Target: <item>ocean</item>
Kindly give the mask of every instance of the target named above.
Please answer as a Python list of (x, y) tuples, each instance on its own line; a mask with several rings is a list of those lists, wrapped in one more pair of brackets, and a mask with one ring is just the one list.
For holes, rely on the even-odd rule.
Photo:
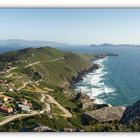
[(100, 65), (100, 69), (95, 70), (89, 73), (83, 77), (83, 80), (78, 82), (75, 89), (77, 91), (81, 91), (87, 94), (92, 98), (95, 98), (97, 103), (107, 103), (113, 105), (131, 105), (140, 99), (140, 48), (138, 47), (131, 47), (122, 46), (118, 47), (91, 47), (88, 49), (86, 48), (84, 52), (84, 47), (78, 51), (78, 49), (75, 49), (76, 52), (97, 53), (114, 53), (120, 55), (118, 56), (113, 56), (98, 60), (94, 62)]

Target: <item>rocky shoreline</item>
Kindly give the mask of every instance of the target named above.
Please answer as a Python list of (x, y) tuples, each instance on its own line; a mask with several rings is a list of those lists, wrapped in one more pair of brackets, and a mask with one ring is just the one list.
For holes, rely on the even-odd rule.
[[(140, 100), (139, 100), (131, 106), (122, 106), (124, 105), (117, 106), (113, 106), (109, 104), (100, 104), (96, 103), (96, 99), (92, 99), (87, 95), (83, 93), (80, 92), (76, 94), (75, 99), (76, 100), (81, 102), (81, 109), (84, 111), (82, 115), (81, 116), (81, 120), (83, 121), (83, 125), (89, 125), (93, 123), (99, 123), (112, 122), (116, 122), (116, 121), (126, 126), (129, 125), (136, 123), (138, 125), (140, 125)], [(92, 63), (94, 64), (88, 69), (83, 70), (85, 71), (80, 72), (76, 78), (74, 77), (73, 76), (72, 83), (74, 85), (81, 80), (82, 80), (82, 77), (86, 75), (88, 73), (100, 68), (101, 67), (97, 64), (96, 64)], [(116, 54), (108, 54), (106, 55), (100, 55), (96, 60), (105, 58), (108, 56), (119, 56)], [(96, 59), (91, 59), (91, 61), (93, 61)]]
[(74, 100), (82, 102), (81, 103), (81, 108), (83, 111), (82, 116), (81, 114), (81, 119), (83, 123), (84, 126), (98, 123), (115, 122), (117, 122), (125, 126), (130, 126), (133, 124), (137, 126), (139, 129), (140, 121), (140, 98), (137, 102), (130, 106), (122, 106), (124, 105), (117, 106), (113, 106), (109, 104), (97, 104), (94, 99), (92, 99), (87, 95), (85, 95), (81, 93), (77, 93)]
[[(78, 72), (77, 77), (72, 77), (72, 78), (70, 82), (71, 87), (75, 87), (75, 84), (83, 79), (82, 78), (82, 77), (91, 72), (94, 70), (101, 68), (100, 67), (98, 64), (94, 63), (91, 65), (93, 66), (91, 66), (88, 68), (87, 68), (80, 72)], [(118, 54), (108, 53), (106, 54), (101, 54), (96, 57), (98, 58), (91, 58), (90, 61), (92, 61), (93, 62), (93, 61), (101, 59), (105, 59), (107, 57), (113, 57), (120, 56)]]
[[(104, 122), (116, 121), (120, 121), (123, 116), (124, 112), (126, 108), (125, 106), (114, 106), (105, 103), (101, 104), (96, 103), (96, 99), (92, 99), (87, 95), (83, 93), (79, 92), (80, 93), (76, 93), (75, 100), (80, 101), (81, 103), (81, 109), (85, 111), (81, 116), (81, 120), (82, 119), (84, 124), (87, 125), (91, 123), (91, 121), (95, 123)], [(78, 82), (83, 79), (81, 78), (90, 72), (92, 72), (94, 70), (98, 69), (101, 67), (97, 64), (93, 63), (93, 65), (87, 69), (86, 69), (83, 71), (79, 72), (77, 77), (73, 77), (71, 83), (71, 84), (73, 88), (76, 84)], [(116, 54), (103, 54), (98, 56), (98, 59), (91, 59), (91, 61), (94, 61), (100, 59), (104, 59), (109, 56), (119, 56)], [(86, 111), (87, 110), (91, 110), (90, 111)]]
[(74, 87), (75, 87), (75, 84), (80, 81), (82, 80), (83, 76), (84, 76), (90, 72), (91, 72), (96, 69), (99, 69), (99, 65), (97, 64), (93, 64), (92, 66), (87, 69), (82, 70), (84, 71), (78, 72), (77, 77), (72, 77), (72, 80), (70, 82), (71, 86)]

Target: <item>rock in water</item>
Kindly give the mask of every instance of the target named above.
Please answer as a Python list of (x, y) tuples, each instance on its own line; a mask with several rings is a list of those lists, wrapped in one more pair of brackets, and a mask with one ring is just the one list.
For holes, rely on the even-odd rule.
[(121, 123), (126, 124), (124, 125), (128, 125), (134, 123), (139, 123), (140, 125), (140, 100), (139, 100), (131, 106), (127, 107), (125, 111), (121, 120)]
[(86, 112), (81, 115), (81, 116), (83, 123), (83, 124), (88, 125), (91, 123), (106, 122), (116, 121), (120, 121), (121, 117), (122, 118), (125, 108), (124, 106), (119, 106), (115, 107), (107, 107), (100, 109), (89, 112)]

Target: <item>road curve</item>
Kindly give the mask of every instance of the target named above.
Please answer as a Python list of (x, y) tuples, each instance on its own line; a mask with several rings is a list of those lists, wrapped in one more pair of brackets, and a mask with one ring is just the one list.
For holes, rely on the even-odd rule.
[(0, 126), (4, 125), (10, 122), (19, 118), (23, 118), (24, 116), (24, 118), (33, 116), (41, 114), (44, 114), (46, 112), (50, 113), (51, 109), (50, 104), (49, 104), (45, 102), (45, 98), (48, 97), (49, 102), (57, 105), (65, 114), (60, 115), (67, 118), (71, 118), (72, 116), (72, 114), (65, 108), (57, 102), (54, 98), (50, 96), (45, 94), (41, 94), (42, 96), (41, 100), (40, 98), (41, 102), (45, 103), (44, 104), (44, 106), (43, 110), (39, 111), (33, 111), (29, 114), (25, 113), (24, 114), (20, 114), (12, 115), (8, 117), (1, 122), (0, 121)]

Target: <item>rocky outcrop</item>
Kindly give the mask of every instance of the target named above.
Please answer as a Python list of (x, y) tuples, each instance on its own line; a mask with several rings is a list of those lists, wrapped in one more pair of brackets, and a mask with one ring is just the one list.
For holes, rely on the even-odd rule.
[(77, 100), (81, 102), (82, 103), (90, 101), (92, 101), (93, 103), (94, 99), (91, 99), (88, 95), (81, 93), (83, 92), (78, 92), (75, 97), (75, 100)]
[(106, 107), (113, 107), (109, 104), (103, 104), (105, 103), (101, 104), (97, 104), (96, 101), (95, 103), (96, 99), (92, 99), (87, 95), (80, 92), (78, 92), (75, 97), (75, 101), (76, 100), (81, 102), (81, 107), (83, 110), (86, 109), (90, 109), (94, 110), (99, 109)]
[(83, 110), (88, 109), (92, 109), (93, 107), (93, 102), (89, 101), (87, 102), (86, 102), (82, 104), (82, 108)]
[(120, 122), (126, 125), (129, 125), (133, 123), (137, 123), (140, 124), (140, 100), (139, 100), (131, 106), (128, 106), (126, 109)]
[(81, 78), (88, 73), (93, 71), (95, 69), (99, 69), (99, 65), (97, 64), (93, 64), (92, 66), (87, 69), (82, 70), (84, 71), (78, 72), (77, 77), (72, 77), (72, 80), (70, 82), (72, 86), (79, 81), (83, 79)]
[(96, 99), (92, 99), (87, 95), (80, 92), (76, 94), (75, 99), (76, 100), (81, 102), (81, 107), (83, 110), (90, 109), (94, 110), (99, 109), (106, 107), (111, 107), (111, 105), (107, 104), (102, 103), (104, 104), (98, 104), (94, 101), (96, 101)]
[(76, 94), (75, 99), (77, 101), (81, 102), (81, 107), (83, 110), (88, 109), (93, 109), (94, 105), (94, 99), (92, 99), (87, 95), (80, 92)]
[(124, 106), (119, 106), (115, 107), (107, 107), (100, 109), (89, 112), (86, 112), (81, 115), (81, 117), (83, 124), (88, 125), (92, 123), (96, 123), (109, 122), (116, 121), (120, 121), (121, 117), (122, 118), (125, 108)]
[(47, 126), (37, 126), (39, 127), (35, 127), (33, 130), (33, 132), (56, 132), (56, 130), (52, 129)]

